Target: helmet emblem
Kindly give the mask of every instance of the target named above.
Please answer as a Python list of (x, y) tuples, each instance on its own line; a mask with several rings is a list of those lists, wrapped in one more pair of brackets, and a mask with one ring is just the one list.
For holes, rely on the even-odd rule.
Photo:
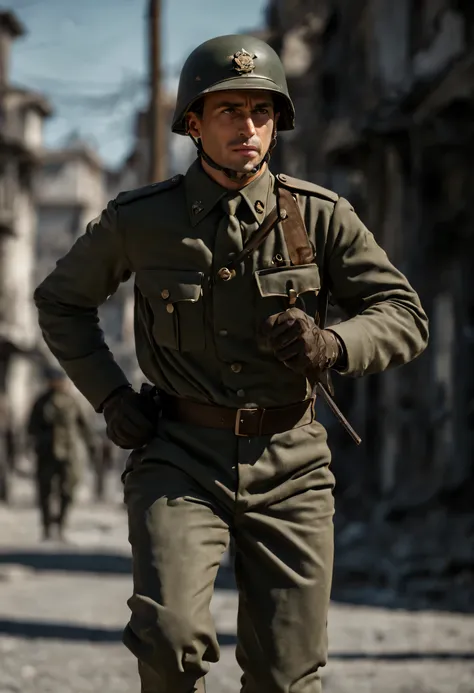
[(255, 69), (255, 65), (253, 61), (257, 56), (251, 54), (244, 49), (237, 51), (233, 56), (229, 56), (233, 61), (233, 69), (240, 74), (250, 73)]

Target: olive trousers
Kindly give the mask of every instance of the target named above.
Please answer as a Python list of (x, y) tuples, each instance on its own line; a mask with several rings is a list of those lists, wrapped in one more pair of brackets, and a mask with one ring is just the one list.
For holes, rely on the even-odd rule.
[[(79, 480), (79, 471), (74, 461), (57, 459), (51, 455), (47, 456), (37, 456), (36, 477), (37, 501), (40, 510), (43, 529), (46, 535), (48, 534), (52, 523), (56, 522), (61, 530), (65, 526), (67, 514), (73, 501), (75, 488)], [(59, 511), (53, 516), (51, 506), (55, 500), (59, 506)]]
[(187, 693), (204, 690), (204, 677), (212, 663), (219, 660), (219, 645), (209, 607), (219, 565), (232, 533), (235, 543), (235, 572), (239, 595), (236, 656), (242, 671), (242, 693), (321, 693), (320, 669), (327, 661), (327, 619), (333, 563), (334, 476), (330, 470), (330, 455), (323, 427), (317, 421), (278, 435), (247, 438), (235, 436), (232, 431), (203, 428), (161, 419), (157, 438), (146, 448), (131, 454), (123, 476), (133, 560), (133, 596), (127, 601), (132, 615), (124, 631), (123, 642), (138, 659), (142, 693)]

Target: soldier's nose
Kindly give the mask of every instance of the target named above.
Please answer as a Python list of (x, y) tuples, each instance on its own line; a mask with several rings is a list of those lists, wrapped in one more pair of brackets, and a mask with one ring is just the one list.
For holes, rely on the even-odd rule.
[(243, 121), (242, 128), (242, 136), (249, 138), (256, 134), (256, 131), (254, 123), (252, 118), (248, 117)]

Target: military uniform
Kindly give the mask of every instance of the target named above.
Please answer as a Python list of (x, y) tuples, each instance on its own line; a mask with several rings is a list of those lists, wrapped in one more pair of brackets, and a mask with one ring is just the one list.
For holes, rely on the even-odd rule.
[[(244, 693), (320, 692), (320, 670), (327, 658), (326, 622), (331, 582), (333, 546), (333, 477), (324, 427), (314, 418), (309, 381), (279, 362), (260, 340), (260, 328), (265, 319), (287, 308), (290, 285), (298, 307), (310, 315), (316, 314), (322, 283), (328, 281), (332, 294), (351, 319), (332, 327), (346, 349), (345, 376), (360, 376), (405, 363), (419, 355), (427, 343), (427, 320), (414, 289), (389, 260), (346, 200), (318, 185), (282, 176), (279, 183), (295, 194), (316, 256), (311, 264), (292, 266), (280, 223), (230, 279), (220, 269), (234, 259), (275, 205), (275, 177), (267, 170), (240, 191), (230, 191), (209, 178), (198, 159), (185, 175), (118, 196), (94, 222), (34, 294), (45, 340), (75, 383), (99, 412), (110, 394), (128, 382), (106, 346), (97, 321), (97, 307), (134, 273), (135, 279), (135, 327), (137, 356), (142, 371), (161, 394), (163, 413), (151, 443), (131, 453), (124, 476), (133, 560), (134, 593), (128, 602), (132, 613), (123, 641), (138, 658), (143, 693), (203, 691), (203, 676), (220, 654), (209, 606), (219, 562), (228, 544), (230, 530), (235, 540), (235, 567), (239, 593), (237, 658), (243, 670)], [(203, 422), (208, 411), (209, 423), (201, 425), (188, 415), (193, 402)]]
[[(45, 538), (49, 536), (52, 523), (57, 523), (60, 534), (64, 528), (68, 511), (73, 500), (75, 488), (80, 477), (78, 439), (83, 437), (89, 450), (94, 450), (94, 437), (76, 401), (69, 393), (49, 389), (38, 398), (33, 407), (28, 424), (28, 432), (34, 441), (36, 456), (36, 480), (38, 500)], [(57, 515), (52, 513), (52, 505), (55, 500), (58, 507)]]

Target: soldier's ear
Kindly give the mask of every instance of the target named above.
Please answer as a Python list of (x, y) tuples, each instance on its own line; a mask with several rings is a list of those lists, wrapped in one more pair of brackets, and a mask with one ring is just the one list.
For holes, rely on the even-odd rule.
[(200, 117), (195, 113), (189, 112), (186, 117), (187, 133), (191, 135), (193, 138), (197, 139), (201, 137), (201, 124)]

